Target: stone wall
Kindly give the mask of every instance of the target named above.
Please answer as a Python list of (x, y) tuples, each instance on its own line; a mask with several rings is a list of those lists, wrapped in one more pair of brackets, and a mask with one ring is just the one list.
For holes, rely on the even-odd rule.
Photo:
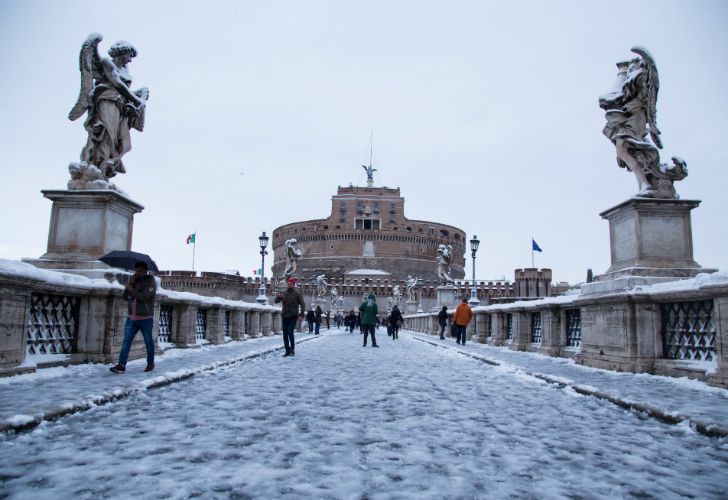
[[(468, 337), (475, 341), (516, 350), (536, 352), (546, 355), (571, 358), (582, 365), (619, 371), (695, 378), (717, 386), (728, 387), (728, 272), (715, 275), (704, 274), (689, 280), (659, 284), (611, 293), (569, 295), (538, 300), (474, 307), (474, 319), (468, 327)], [(435, 313), (406, 315), (406, 328), (434, 335), (439, 331)]]
[[(399, 188), (348, 186), (340, 187), (332, 200), (331, 212), (328, 218), (290, 223), (275, 229), (272, 234), (273, 264), (272, 268), (273, 276), (281, 276), (286, 266), (285, 241), (292, 238), (297, 240), (296, 248), (304, 254), (299, 258), (296, 276), (307, 277), (325, 273), (328, 277), (343, 278), (345, 272), (355, 269), (376, 269), (390, 273), (393, 279), (404, 280), (409, 275), (420, 277), (427, 280), (436, 280), (436, 266), (437, 249), (440, 244), (451, 244), (453, 248), (452, 277), (458, 279), (464, 278), (466, 243), (465, 232), (454, 226), (433, 222), (408, 219), (404, 212), (404, 199), (400, 194)], [(363, 225), (362, 221), (367, 221), (369, 227)]]
[[(156, 274), (160, 279), (164, 288), (170, 290), (188, 292), (210, 297), (221, 297), (231, 300), (254, 302), (259, 293), (260, 278), (243, 277), (229, 274), (203, 272), (198, 274), (191, 271), (162, 271)], [(406, 299), (405, 290), (405, 282), (391, 279), (341, 278), (328, 280), (330, 289), (335, 286), (338, 294), (344, 298), (343, 310), (349, 310), (358, 307), (364, 295), (374, 293), (380, 302), (386, 305), (388, 297), (392, 297), (394, 286), (399, 285), (402, 295), (400, 308), (403, 308)], [(512, 302), (516, 297), (514, 283), (507, 281), (477, 281), (477, 296), (482, 303), (499, 302)], [(435, 281), (426, 280), (418, 287), (417, 295), (422, 294), (422, 310), (428, 310), (437, 305), (436, 287), (440, 284)], [(316, 285), (311, 281), (300, 281), (296, 284), (302, 292), (309, 305), (316, 296)], [(471, 282), (466, 280), (458, 280), (455, 285), (460, 296), (470, 296)], [(266, 278), (267, 295), (271, 302), (275, 292), (276, 282)], [(327, 301), (322, 308), (329, 311), (330, 305)]]
[[(120, 352), (127, 312), (127, 302), (121, 298), (123, 286), (117, 282), (112, 283), (49, 271), (40, 271), (27, 264), (20, 264), (27, 272), (0, 272), (0, 376), (32, 371), (41, 367), (87, 362), (111, 363), (116, 361)], [(280, 308), (187, 293), (180, 293), (159, 288), (157, 296), (153, 335), (157, 353), (171, 347), (183, 348), (198, 347), (205, 343), (219, 344), (224, 342), (281, 333)], [(136, 336), (129, 359), (146, 357), (141, 334)]]

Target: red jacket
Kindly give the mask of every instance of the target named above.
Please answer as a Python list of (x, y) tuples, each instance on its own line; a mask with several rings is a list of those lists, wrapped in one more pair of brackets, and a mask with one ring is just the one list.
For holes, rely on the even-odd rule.
[(467, 326), (472, 318), (472, 311), (469, 305), (465, 303), (460, 303), (457, 308), (455, 312), (453, 317), (453, 321), (458, 325), (463, 326)]

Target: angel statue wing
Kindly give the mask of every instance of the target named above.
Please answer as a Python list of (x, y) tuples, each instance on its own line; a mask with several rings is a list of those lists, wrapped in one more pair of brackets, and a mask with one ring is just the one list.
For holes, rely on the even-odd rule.
[(100, 59), (98, 51), (98, 45), (103, 37), (97, 33), (91, 33), (83, 44), (81, 50), (79, 58), (79, 67), (81, 74), (81, 87), (78, 99), (76, 103), (69, 114), (69, 118), (72, 122), (83, 115), (90, 106), (89, 98), (93, 85), (94, 78), (98, 78), (101, 76)]
[(630, 50), (642, 57), (646, 67), (646, 87), (648, 99), (647, 108), (647, 119), (650, 129), (650, 135), (657, 148), (662, 149), (663, 146), (660, 137), (661, 132), (656, 125), (656, 105), (659, 88), (659, 77), (654, 59), (649, 51), (643, 47), (639, 46), (635, 46)]

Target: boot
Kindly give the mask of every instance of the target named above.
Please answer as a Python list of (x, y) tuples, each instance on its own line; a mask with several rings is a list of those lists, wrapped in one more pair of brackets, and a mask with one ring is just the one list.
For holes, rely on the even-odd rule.
[(155, 366), (154, 363), (148, 363), (144, 370), (144, 372), (149, 372), (153, 371)]
[(125, 373), (125, 366), (118, 364), (110, 368), (110, 371), (116, 373), (121, 374)]

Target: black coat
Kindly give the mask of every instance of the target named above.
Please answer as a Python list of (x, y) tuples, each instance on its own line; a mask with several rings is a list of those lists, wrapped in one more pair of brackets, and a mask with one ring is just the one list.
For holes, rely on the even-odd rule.
[(447, 323), (448, 313), (445, 311), (441, 310), (438, 314), (438, 321), (440, 325), (446, 325)]
[(400, 311), (397, 309), (393, 309), (389, 317), (389, 322), (391, 326), (396, 327), (398, 321), (403, 323), (403, 318)]

